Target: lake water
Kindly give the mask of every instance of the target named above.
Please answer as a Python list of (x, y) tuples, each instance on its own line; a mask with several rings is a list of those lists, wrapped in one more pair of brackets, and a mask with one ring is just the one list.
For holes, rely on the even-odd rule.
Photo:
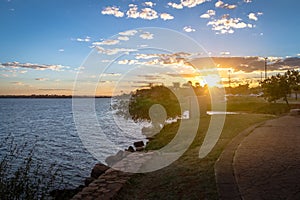
[[(9, 135), (13, 136), (16, 144), (21, 145), (28, 142), (29, 146), (25, 149), (28, 151), (34, 147), (34, 158), (43, 162), (43, 166), (46, 167), (55, 164), (63, 171), (64, 182), (74, 187), (83, 183), (84, 178), (89, 176), (91, 169), (99, 160), (103, 162), (106, 157), (126, 148), (135, 141), (143, 139), (140, 129), (143, 126), (134, 126), (128, 125), (129, 121), (119, 119), (117, 124), (110, 106), (111, 102), (110, 98), (95, 99), (95, 106), (98, 123), (97, 125), (103, 130), (103, 134), (97, 135), (98, 129), (93, 129), (94, 125), (86, 124), (89, 135), (95, 136), (97, 140), (97, 151), (100, 156), (98, 160), (88, 151), (91, 147), (86, 148), (79, 136), (77, 129), (74, 122), (72, 106), (72, 99), (23, 99), (13, 98), (11, 99), (0, 99), (0, 139), (3, 143), (5, 138)], [(2, 147), (0, 150), (0, 156), (4, 154), (7, 149)], [(126, 131), (120, 128), (126, 127)], [(79, 101), (85, 101), (84, 98)], [(83, 117), (87, 119), (88, 115)]]

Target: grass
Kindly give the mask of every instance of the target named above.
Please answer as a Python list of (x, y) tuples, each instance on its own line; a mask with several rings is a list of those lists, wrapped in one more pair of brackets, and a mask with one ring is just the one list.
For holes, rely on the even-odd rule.
[[(177, 160), (167, 167), (153, 172), (142, 174), (135, 174), (119, 193), (117, 199), (123, 200), (130, 199), (218, 199), (217, 190), (214, 173), (214, 164), (226, 146), (234, 137), (247, 128), (252, 125), (274, 118), (276, 113), (279, 115), (288, 111), (290, 108), (284, 104), (272, 104), (266, 103), (262, 98), (233, 97), (228, 100), (228, 111), (237, 111), (247, 113), (239, 115), (227, 115), (222, 133), (217, 143), (212, 151), (203, 159), (198, 159), (198, 154), (210, 121), (210, 116), (201, 116), (200, 122), (196, 138), (185, 153)], [(170, 142), (176, 133), (180, 122), (167, 125), (156, 135), (154, 139), (149, 142), (146, 148), (148, 150), (155, 150), (161, 148)]]

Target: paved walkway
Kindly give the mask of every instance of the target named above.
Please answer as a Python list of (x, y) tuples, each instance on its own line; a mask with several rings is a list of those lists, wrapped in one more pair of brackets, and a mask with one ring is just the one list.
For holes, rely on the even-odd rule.
[(270, 120), (265, 123), (255, 126), (249, 128), (237, 136), (226, 148), (221, 155), (215, 166), (216, 177), (219, 195), (220, 199), (228, 199), (232, 200), (237, 199), (253, 200), (262, 199), (266, 200), (281, 199), (300, 199), (300, 117), (290, 116), (285, 116), (272, 120)]

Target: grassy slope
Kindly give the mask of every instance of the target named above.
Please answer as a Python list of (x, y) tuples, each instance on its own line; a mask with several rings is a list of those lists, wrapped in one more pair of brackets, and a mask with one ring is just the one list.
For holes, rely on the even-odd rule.
[[(246, 111), (250, 114), (236, 115), (227, 115), (221, 137), (213, 150), (208, 156), (201, 160), (198, 157), (198, 153), (207, 129), (210, 120), (209, 116), (202, 117), (196, 138), (190, 147), (182, 157), (167, 167), (157, 171), (145, 174), (136, 174), (124, 188), (120, 192), (117, 199), (217, 199), (217, 193), (214, 174), (214, 164), (222, 151), (228, 142), (239, 133), (254, 124), (273, 118), (275, 116), (260, 114), (252, 114), (255, 113), (281, 113), (287, 110), (287, 107), (278, 104), (272, 105), (267, 104), (259, 100), (252, 99), (245, 101), (246, 100), (231, 99), (228, 104), (228, 111)], [(147, 146), (148, 150), (158, 149), (167, 144), (173, 137), (177, 130), (178, 124), (174, 124), (165, 127)]]

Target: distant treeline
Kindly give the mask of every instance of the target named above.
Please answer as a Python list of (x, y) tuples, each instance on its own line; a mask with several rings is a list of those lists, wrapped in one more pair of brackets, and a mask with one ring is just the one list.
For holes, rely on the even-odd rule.
[(80, 96), (64, 95), (0, 95), (0, 98), (111, 98), (111, 96)]

